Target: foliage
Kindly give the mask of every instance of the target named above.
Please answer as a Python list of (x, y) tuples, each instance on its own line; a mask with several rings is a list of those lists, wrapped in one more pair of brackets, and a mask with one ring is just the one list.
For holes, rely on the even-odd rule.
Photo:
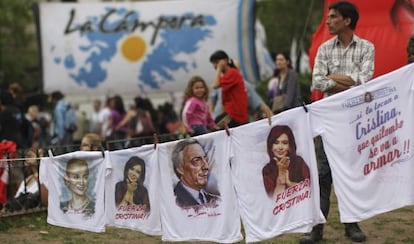
[(293, 40), (296, 39), (299, 43), (299, 45), (303, 45), (304, 50), (308, 50), (310, 46), (312, 33), (315, 31), (319, 24), (322, 17), (324, 0), (262, 0), (256, 4), (256, 12), (257, 16), (261, 21), (266, 31), (268, 49), (270, 53), (289, 51)]
[[(297, 50), (298, 57), (298, 61), (301, 54), (300, 46), (306, 53), (309, 48), (311, 43), (311, 37), (319, 25), (323, 14), (324, 0), (262, 0), (257, 2), (256, 7), (256, 13), (257, 17), (262, 23), (266, 31), (267, 39), (267, 47), (272, 56), (278, 52), (289, 52), (291, 48), (292, 42), (294, 40), (298, 41), (299, 50)], [(305, 103), (309, 103), (311, 79), (311, 74), (307, 73), (299, 74), (298, 78), (300, 82), (302, 96)], [(266, 102), (267, 84), (270, 78), (258, 82), (256, 89)]]
[(31, 7), (35, 0), (1, 0), (0, 7), (0, 35), (0, 85), (4, 87), (13, 82), (19, 82), (25, 90), (33, 89), (39, 81), (39, 75), (33, 72), (35, 69), (38, 73), (37, 64), (38, 59), (37, 52), (37, 43), (33, 28), (33, 16)]

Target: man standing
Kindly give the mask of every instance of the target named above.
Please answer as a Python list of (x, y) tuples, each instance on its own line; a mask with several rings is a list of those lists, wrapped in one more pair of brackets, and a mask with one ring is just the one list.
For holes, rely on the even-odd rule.
[[(356, 6), (348, 2), (342, 1), (330, 4), (326, 23), (331, 34), (336, 36), (322, 44), (318, 50), (313, 71), (313, 79), (312, 84), (313, 88), (325, 92), (329, 95), (335, 94), (361, 84), (370, 80), (374, 72), (374, 44), (355, 35), (354, 31), (358, 21), (359, 15)], [(329, 211), (332, 180), (331, 170), (323, 148), (321, 137), (316, 137), (316, 152), (318, 160), (318, 166), (320, 189), (320, 203), (323, 214), (327, 219)], [(345, 227), (345, 236), (356, 242), (362, 242), (366, 240), (366, 237), (359, 227), (357, 223), (344, 223)], [(315, 225), (311, 232), (301, 238), (300, 243), (314, 243), (323, 239), (323, 224)]]
[[(53, 116), (54, 120), (54, 127), (53, 134), (52, 143), (62, 147), (62, 153), (68, 152), (72, 149), (70, 147), (73, 143), (73, 131), (69, 130), (68, 125), (67, 116), (68, 111), (69, 113), (70, 106), (64, 99), (64, 95), (59, 91), (54, 91), (51, 96), (51, 101), (54, 106), (54, 112)], [(67, 148), (63, 148), (64, 145)]]
[(183, 208), (190, 207), (197, 207), (201, 205), (207, 204), (211, 207), (214, 207), (219, 198), (219, 196), (206, 191), (205, 187), (207, 185), (209, 174), (209, 165), (207, 157), (200, 143), (196, 139), (190, 138), (177, 143), (172, 153), (172, 159), (175, 173), (180, 180), (174, 188), (174, 192), (176, 196), (176, 201), (177, 205)]

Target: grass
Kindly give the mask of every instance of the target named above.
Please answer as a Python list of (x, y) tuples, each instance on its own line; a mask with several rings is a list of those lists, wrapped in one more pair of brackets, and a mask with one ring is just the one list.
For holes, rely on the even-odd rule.
[[(152, 244), (163, 243), (160, 236), (150, 236), (139, 232), (126, 229), (107, 227), (105, 233), (96, 233), (66, 228), (54, 226), (47, 224), (47, 212), (39, 212), (24, 215), (4, 217), (0, 218), (0, 239), (2, 244), (29, 243), (63, 243), (67, 244), (90, 243), (129, 243)], [(404, 243), (414, 243), (414, 238), (413, 234), (414, 228), (414, 206), (411, 206), (382, 214), (360, 223), (361, 227), (367, 235), (368, 239), (366, 243), (381, 243), (385, 244)], [(331, 207), (331, 212), (325, 227), (323, 244), (334, 243), (353, 243), (344, 237), (344, 228), (339, 219), (339, 214), (337, 210), (336, 198), (333, 195)], [(259, 242), (263, 244), (283, 243), (282, 244), (298, 243), (301, 234), (285, 234), (267, 241)], [(202, 243), (210, 243), (208, 242), (199, 242)]]

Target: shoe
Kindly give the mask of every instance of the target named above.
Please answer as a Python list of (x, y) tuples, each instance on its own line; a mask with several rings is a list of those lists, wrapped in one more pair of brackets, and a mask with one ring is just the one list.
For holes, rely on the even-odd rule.
[(302, 244), (311, 244), (316, 243), (322, 240), (323, 238), (323, 225), (317, 225), (313, 227), (311, 232), (310, 233), (306, 233), (300, 238), (299, 243)]
[(354, 242), (362, 242), (366, 241), (366, 237), (365, 235), (359, 227), (357, 223), (346, 223), (345, 226), (345, 236), (352, 240)]

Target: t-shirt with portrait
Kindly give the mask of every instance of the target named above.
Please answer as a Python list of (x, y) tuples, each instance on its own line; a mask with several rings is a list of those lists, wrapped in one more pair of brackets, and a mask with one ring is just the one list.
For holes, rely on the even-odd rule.
[[(232, 175), (239, 202), (240, 210), (246, 237), (246, 242), (254, 242), (266, 240), (285, 233), (293, 233), (308, 232), (316, 224), (326, 222), (320, 210), (318, 177), (316, 161), (308, 114), (303, 108), (294, 108), (272, 117), (272, 123), (270, 127), (267, 120), (262, 120), (235, 128), (231, 130), (232, 142)], [(293, 135), (289, 140), (295, 140), (296, 148), (296, 157), (290, 156), (289, 179), (292, 185), (284, 181), (285, 185), (280, 192), (276, 192), (276, 181), (279, 180), (277, 168), (270, 162), (274, 155), (269, 155), (267, 148), (271, 148), (277, 141), (268, 138), (272, 130), (278, 127), (289, 128)], [(268, 147), (268, 141), (273, 142)], [(285, 132), (280, 135), (289, 133)], [(268, 188), (272, 188), (267, 192)]]
[[(231, 179), (229, 159), (230, 137), (223, 131), (219, 131), (178, 141), (158, 144), (159, 156), (159, 164), (161, 184), (160, 191), (162, 206), (161, 204), (162, 241), (208, 241), (224, 243), (236, 242), (242, 240), (240, 217), (235, 194)], [(173, 152), (179, 143), (192, 140), (199, 142), (186, 146), (182, 156), (185, 166), (175, 172), (173, 164)], [(196, 185), (203, 186), (201, 190), (196, 190)], [(177, 175), (185, 175), (180, 180)]]
[[(109, 164), (109, 171), (106, 179), (105, 192), (106, 220), (108, 225), (140, 231), (146, 234), (153, 235), (161, 235), (160, 206), (161, 201), (160, 199), (159, 188), (158, 153), (153, 145), (144, 145), (144, 146), (108, 152)], [(133, 190), (128, 189), (135, 183)], [(131, 194), (130, 199), (126, 200), (128, 194)]]
[(40, 180), (48, 189), (48, 213), (47, 222), (53, 225), (96, 232), (101, 232), (105, 231), (105, 209), (97, 206), (104, 206), (104, 188), (99, 186), (104, 185), (105, 177), (106, 161), (101, 152), (87, 152), (79, 151), (53, 157), (42, 158), (40, 164)]

